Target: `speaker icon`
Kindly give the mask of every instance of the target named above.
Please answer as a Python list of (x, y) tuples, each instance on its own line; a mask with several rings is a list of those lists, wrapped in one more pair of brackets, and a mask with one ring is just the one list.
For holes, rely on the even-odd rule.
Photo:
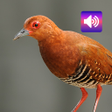
[(103, 22), (102, 16), (103, 16), (101, 11), (82, 11), (81, 14), (81, 31), (84, 32), (101, 32), (102, 30), (102, 20)]
[(97, 27), (99, 24), (99, 18), (95, 15), (92, 20), (92, 15), (91, 15), (86, 19), (84, 19), (84, 24), (87, 24), (91, 29), (92, 27), (92, 23), (94, 27)]

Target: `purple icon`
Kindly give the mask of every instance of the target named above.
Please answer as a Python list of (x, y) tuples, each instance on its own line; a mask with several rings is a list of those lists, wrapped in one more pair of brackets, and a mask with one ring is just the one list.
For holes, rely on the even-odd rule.
[(81, 14), (81, 31), (84, 32), (101, 32), (102, 30), (102, 12), (100, 11), (82, 11)]

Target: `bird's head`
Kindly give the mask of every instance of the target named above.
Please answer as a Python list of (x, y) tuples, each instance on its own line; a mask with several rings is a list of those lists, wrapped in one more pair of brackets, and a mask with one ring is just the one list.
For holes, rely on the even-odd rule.
[(48, 18), (44, 16), (40, 15), (36, 16), (33, 16), (29, 18), (25, 21), (23, 29), (17, 34), (13, 40), (19, 39), (20, 38), (24, 36), (30, 36), (34, 38), (39, 41), (41, 41), (49, 37), (52, 37), (56, 35), (59, 35), (61, 30), (55, 25), (55, 23)]

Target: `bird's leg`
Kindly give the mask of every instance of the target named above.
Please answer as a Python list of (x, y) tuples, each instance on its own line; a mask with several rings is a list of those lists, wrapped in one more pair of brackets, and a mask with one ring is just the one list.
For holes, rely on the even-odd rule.
[(102, 88), (99, 83), (97, 86), (96, 94), (96, 98), (93, 110), (93, 112), (96, 112), (96, 110), (98, 103), (100, 97), (102, 92)]
[(86, 99), (88, 96), (88, 94), (86, 90), (82, 87), (83, 88), (80, 88), (82, 92), (82, 98), (81, 99), (75, 107), (72, 112), (76, 112), (81, 105)]

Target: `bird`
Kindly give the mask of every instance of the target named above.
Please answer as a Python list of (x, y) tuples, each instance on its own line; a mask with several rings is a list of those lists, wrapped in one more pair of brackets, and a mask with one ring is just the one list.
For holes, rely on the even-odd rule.
[(47, 17), (43, 15), (35, 15), (25, 20), (22, 30), (19, 31), (16, 35), (13, 40), (16, 40), (24, 36), (28, 36), (32, 37), (38, 41), (38, 44), (41, 56), (42, 56), (43, 60), (47, 66), (50, 71), (61, 80), (66, 83), (73, 86), (79, 87), (82, 93), (82, 97), (78, 103), (72, 111), (72, 112), (76, 112), (84, 101), (85, 101), (88, 96), (86, 89), (87, 88), (91, 89), (96, 88), (96, 97), (95, 102), (93, 108), (93, 112), (96, 112), (96, 110), (102, 91), (102, 85), (112, 85), (112, 53), (102, 45), (98, 42), (94, 40), (93, 39), (78, 33), (74, 31), (68, 31), (60, 29), (52, 20)]

